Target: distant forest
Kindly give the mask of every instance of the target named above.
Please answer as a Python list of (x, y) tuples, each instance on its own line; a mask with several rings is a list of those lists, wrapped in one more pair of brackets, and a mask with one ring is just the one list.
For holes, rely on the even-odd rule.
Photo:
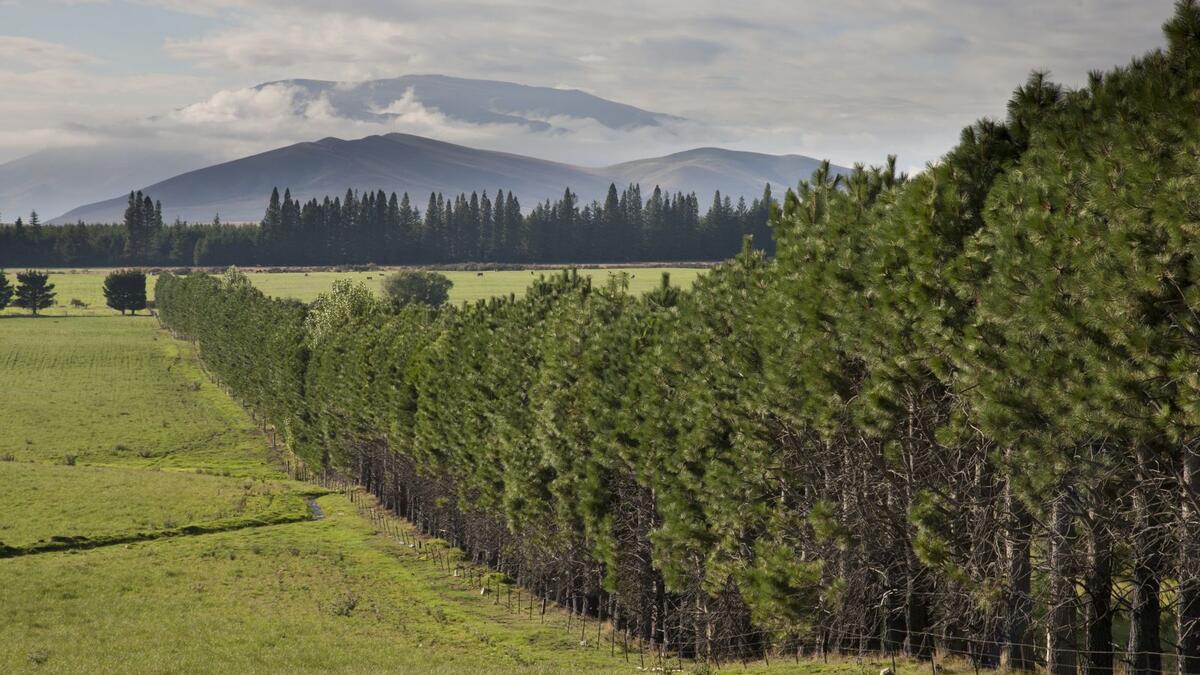
[(735, 255), (748, 234), (762, 251), (774, 253), (768, 221), (774, 201), (769, 184), (762, 195), (749, 203), (716, 193), (704, 216), (695, 193), (666, 193), (656, 187), (645, 200), (638, 184), (619, 190), (611, 184), (605, 200), (582, 204), (569, 187), (558, 201), (539, 203), (526, 214), (513, 192), (459, 194), (454, 198), (432, 193), (422, 212), (406, 194), (347, 190), (344, 196), (302, 202), (273, 190), (260, 225), (221, 224), (218, 216), (211, 224), (163, 223), (162, 205), (143, 192), (131, 193), (123, 223), (43, 226), (35, 213), (10, 225), (0, 225), (0, 266), (235, 265), (430, 264), (469, 262), (527, 263), (550, 262), (613, 262), (719, 260)]

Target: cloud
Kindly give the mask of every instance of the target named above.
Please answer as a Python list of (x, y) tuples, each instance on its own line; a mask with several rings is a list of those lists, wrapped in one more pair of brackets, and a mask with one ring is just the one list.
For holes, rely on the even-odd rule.
[(295, 20), (270, 23), (264, 26), (226, 30), (200, 39), (188, 40), (167, 39), (164, 49), (168, 55), (206, 69), (280, 73), (280, 80), (301, 74), (305, 77), (328, 77), (332, 79), (359, 79), (404, 71), (412, 57), (406, 46), (411, 38), (411, 29), (399, 24), (336, 15), (314, 20)]
[(670, 152), (694, 145), (699, 138), (732, 138), (726, 132), (684, 120), (666, 122), (661, 126), (636, 129), (613, 129), (593, 119), (561, 115), (542, 116), (524, 112), (519, 119), (545, 123), (545, 127), (523, 123), (474, 123), (458, 119), (420, 101), (411, 87), (396, 99), (364, 111), (340, 111), (323, 91), (318, 95), (296, 85), (280, 83), (260, 87), (222, 91), (201, 102), (134, 123), (91, 129), (92, 135), (112, 141), (137, 138), (184, 149), (199, 145), (206, 154), (231, 158), (290, 144), (329, 136), (356, 138), (374, 134), (409, 133), (481, 148), (525, 154), (577, 163), (601, 165), (629, 158), (629, 146), (636, 146), (639, 153)]
[[(726, 0), (619, 0), (584, 4), (537, 0), (447, 0), (436, 3), (401, 3), (385, 0), (135, 0), (141, 4), (207, 17), (162, 43), (168, 62), (124, 64), (174, 78), (162, 86), (114, 96), (104, 88), (131, 90), (132, 80), (95, 78), (98, 58), (30, 35), (21, 43), (0, 42), (0, 91), (33, 91), (43, 102), (0, 103), (0, 158), (13, 152), (11, 142), (25, 130), (52, 128), (50, 122), (86, 122), (90, 128), (106, 127), (122, 109), (126, 119), (139, 119), (182, 105), (178, 112), (159, 116), (148, 133), (183, 135), (229, 147), (399, 130), (527, 153), (579, 153), (594, 162), (622, 154), (626, 159), (683, 144), (731, 146), (762, 151), (826, 156), (840, 163), (881, 161), (890, 152), (900, 153), (902, 166), (919, 166), (952, 146), (962, 126), (983, 115), (1002, 116), (1008, 95), (1032, 69), (1049, 69), (1058, 81), (1081, 85), (1089, 69), (1110, 67), (1162, 44), (1159, 26), (1171, 13), (1173, 0), (945, 0), (744, 2), (733, 10)], [(704, 124), (649, 136), (616, 134), (583, 121), (555, 120), (553, 132), (538, 134), (510, 125), (465, 125), (413, 100), (392, 102), (394, 118), (386, 123), (340, 118), (326, 100), (289, 106), (285, 92), (246, 93), (245, 85), (299, 77), (353, 81), (423, 72), (574, 88), (650, 110), (687, 116)], [(140, 7), (116, 0), (106, 7), (134, 22)]]
[(712, 63), (721, 53), (728, 51), (726, 47), (710, 40), (684, 36), (672, 36), (670, 37), (650, 37), (629, 42), (621, 51), (625, 57), (651, 61), (658, 64), (683, 65), (706, 65)]
[(98, 58), (70, 48), (64, 45), (28, 37), (11, 35), (0, 35), (0, 64), (4, 64), (4, 70), (11, 70), (18, 64), (33, 70), (49, 70), (74, 67), (99, 62)]

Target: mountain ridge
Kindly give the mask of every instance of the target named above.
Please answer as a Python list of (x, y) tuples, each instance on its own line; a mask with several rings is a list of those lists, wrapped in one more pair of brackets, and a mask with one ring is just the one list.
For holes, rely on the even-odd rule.
[[(538, 143), (537, 155), (571, 158), (599, 147), (635, 148), (646, 133), (675, 142), (674, 126), (688, 120), (595, 96), (577, 89), (561, 89), (500, 81), (422, 74), (351, 82), (309, 79), (280, 80), (215, 93), (206, 99), (160, 114), (95, 129), (92, 144), (49, 148), (0, 163), (0, 209), (8, 220), (35, 209), (45, 217), (56, 216), (84, 204), (99, 201), (123, 189), (152, 184), (185, 172), (329, 134), (363, 135), (365, 124), (378, 133), (395, 130), (437, 135), (450, 131), (486, 147), (525, 150), (530, 141)], [(248, 141), (244, 125), (263, 122), (257, 115), (283, 115), (271, 121), (272, 139)], [(606, 141), (597, 145), (597, 134)]]
[[(759, 196), (766, 184), (789, 186), (809, 175), (821, 162), (802, 155), (773, 155), (707, 147), (602, 167), (585, 167), (506, 152), (474, 148), (411, 134), (389, 133), (348, 140), (335, 137), (297, 143), (183, 173), (141, 188), (144, 192), (163, 202), (164, 218), (206, 222), (218, 214), (225, 222), (258, 222), (272, 188), (289, 189), (298, 200), (343, 194), (347, 188), (407, 192), (420, 206), (431, 191), (446, 194), (501, 189), (514, 192), (524, 205), (560, 197), (568, 187), (584, 202), (603, 198), (609, 184), (640, 184), (647, 191), (657, 185), (667, 191), (695, 192), (706, 199), (716, 190), (733, 198)], [(128, 193), (78, 207), (49, 222), (54, 223), (120, 221)]]

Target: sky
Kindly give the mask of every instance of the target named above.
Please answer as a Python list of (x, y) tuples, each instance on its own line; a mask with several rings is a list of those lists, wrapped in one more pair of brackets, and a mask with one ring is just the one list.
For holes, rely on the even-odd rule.
[[(238, 91), (268, 81), (298, 78), (357, 80), (430, 73), (569, 88), (694, 121), (685, 135), (660, 144), (655, 138), (607, 139), (576, 151), (566, 138), (556, 159), (594, 163), (630, 159), (681, 145), (711, 145), (773, 153), (805, 154), (842, 164), (882, 162), (887, 154), (898, 154), (901, 167), (918, 168), (949, 150), (962, 127), (983, 116), (1002, 116), (1009, 93), (1035, 68), (1072, 87), (1083, 83), (1089, 70), (1112, 68), (1163, 44), (1160, 26), (1170, 15), (1174, 0), (740, 0), (575, 1), (571, 0), (443, 0), (420, 2), (385, 0), (0, 0), (0, 163), (44, 148), (101, 143), (131, 129), (150, 137), (169, 126), (175, 139), (235, 154), (329, 135), (362, 136), (360, 126), (333, 118), (280, 119), (256, 101), (246, 102)], [(471, 129), (473, 145), (514, 151), (524, 142), (509, 128)], [(464, 137), (451, 121), (424, 113), (420, 132), (449, 140)], [(211, 113), (202, 125), (171, 112), (195, 103)]]

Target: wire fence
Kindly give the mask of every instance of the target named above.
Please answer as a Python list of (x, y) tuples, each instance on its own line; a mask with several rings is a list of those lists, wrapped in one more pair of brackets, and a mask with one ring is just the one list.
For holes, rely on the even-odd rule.
[[(680, 671), (701, 666), (718, 668), (760, 662), (769, 666), (772, 661), (799, 664), (807, 660), (856, 664), (866, 671), (880, 664), (896, 673), (900, 663), (930, 669), (930, 673), (1015, 672), (1004, 660), (985, 668), (984, 661), (1020, 646), (1031, 656), (1031, 665), (1045, 666), (1045, 643), (1023, 643), (926, 631), (903, 631), (907, 639), (922, 638), (934, 647), (927, 662), (909, 658), (898, 644), (894, 650), (838, 647), (834, 643), (885, 644), (883, 634), (866, 634), (838, 627), (816, 628), (823, 638), (774, 637), (761, 631), (720, 635), (721, 643), (761, 642), (761, 655), (718, 650), (687, 658), (669, 642), (652, 642), (616, 627), (612, 621), (573, 611), (571, 602), (562, 605), (491, 574), (492, 568), (460, 559), (451, 552), (458, 550), (444, 545), (428, 545), (434, 538), (420, 534), (413, 524), (383, 506), (378, 499), (363, 487), (342, 479), (331, 482), (320, 480), (326, 488), (334, 488), (354, 504), (359, 514), (371, 522), (376, 530), (405, 545), (422, 551), (449, 577), (462, 579), (468, 587), (479, 589), (484, 600), (505, 607), (510, 613), (546, 625), (559, 625), (564, 631), (579, 633), (578, 648), (606, 651), (614, 658), (659, 670)], [(1111, 656), (1114, 675), (1133, 672), (1133, 653), (1116, 643), (1111, 650), (1090, 650), (1074, 646), (1064, 650), (1081, 669), (1091, 656)], [(1176, 672), (1175, 661), (1178, 655), (1172, 652), (1139, 652), (1160, 658), (1163, 672)], [(966, 649), (954, 649), (953, 644), (965, 645)]]

